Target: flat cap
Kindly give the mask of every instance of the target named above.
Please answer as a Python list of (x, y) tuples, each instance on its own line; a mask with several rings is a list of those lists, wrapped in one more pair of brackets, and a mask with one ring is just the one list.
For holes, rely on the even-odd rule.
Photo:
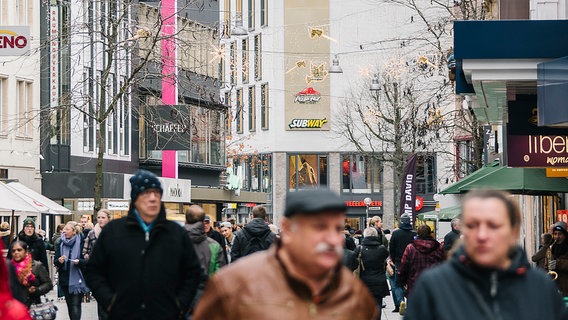
[(318, 213), (326, 211), (339, 211), (343, 212), (347, 209), (345, 202), (335, 193), (326, 189), (310, 189), (308, 190), (301, 190), (294, 192), (288, 192), (286, 198), (286, 204), (284, 214), (285, 217), (290, 217), (299, 213), (305, 214)]

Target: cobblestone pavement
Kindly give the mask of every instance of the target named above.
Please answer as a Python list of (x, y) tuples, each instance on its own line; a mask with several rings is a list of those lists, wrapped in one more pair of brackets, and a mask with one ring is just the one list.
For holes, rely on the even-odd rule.
[[(56, 320), (68, 320), (69, 318), (65, 301), (57, 301), (57, 287), (54, 287), (52, 291), (47, 294), (48, 298), (53, 300), (58, 309)], [(87, 303), (86, 302), (82, 303), (82, 311), (81, 320), (98, 320), (97, 309), (97, 304), (95, 300), (91, 300), (91, 302)]]

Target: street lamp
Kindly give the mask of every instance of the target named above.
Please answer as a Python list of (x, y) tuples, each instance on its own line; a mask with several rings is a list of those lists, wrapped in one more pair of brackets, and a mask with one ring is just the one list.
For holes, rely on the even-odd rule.
[(372, 80), (369, 91), (376, 92), (380, 91), (380, 89), (379, 78), (377, 74), (374, 74)]
[(363, 201), (366, 207), (366, 227), (370, 226), (369, 225), (369, 206), (372, 202), (372, 199), (369, 197), (365, 197)]
[(330, 73), (343, 73), (343, 71), (340, 65), (339, 64), (339, 60), (337, 55), (336, 54), (333, 60), (332, 59), (332, 64), (328, 71)]

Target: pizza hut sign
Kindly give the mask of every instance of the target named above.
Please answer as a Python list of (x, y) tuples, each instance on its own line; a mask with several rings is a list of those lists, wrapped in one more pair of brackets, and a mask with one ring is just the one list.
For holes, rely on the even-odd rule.
[(318, 103), (321, 98), (321, 94), (312, 87), (308, 87), (303, 90), (295, 95), (295, 99), (294, 102), (296, 103), (309, 104)]

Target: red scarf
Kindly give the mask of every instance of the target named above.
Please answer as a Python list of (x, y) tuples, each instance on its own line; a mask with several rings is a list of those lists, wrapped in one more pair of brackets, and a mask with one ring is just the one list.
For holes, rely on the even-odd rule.
[(32, 272), (32, 258), (30, 254), (27, 254), (26, 257), (19, 262), (17, 262), (13, 259), (11, 260), (16, 269), (16, 273), (19, 281), (22, 285), (27, 286), (31, 283), (35, 281), (35, 277)]

